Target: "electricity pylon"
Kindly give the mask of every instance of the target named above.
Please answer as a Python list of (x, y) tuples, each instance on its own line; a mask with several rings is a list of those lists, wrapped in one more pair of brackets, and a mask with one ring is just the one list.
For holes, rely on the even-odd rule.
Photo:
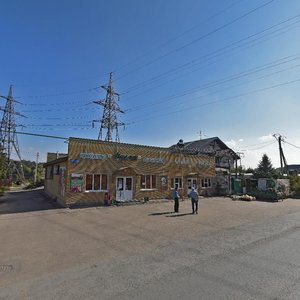
[(106, 96), (105, 100), (93, 101), (96, 104), (100, 105), (104, 107), (103, 112), (102, 119), (98, 120), (93, 120), (93, 126), (95, 122), (100, 122), (101, 124), (98, 137), (98, 140), (102, 140), (103, 129), (107, 129), (106, 135), (105, 137), (105, 141), (113, 141), (113, 131), (116, 130), (115, 139), (116, 142), (120, 142), (119, 134), (118, 129), (119, 126), (124, 126), (125, 124), (121, 122), (118, 122), (117, 113), (125, 113), (120, 108), (117, 102), (119, 101), (119, 94), (114, 91), (113, 86), (112, 73), (110, 73), (109, 82), (107, 86), (100, 86), (106, 90)]
[[(21, 181), (24, 181), (24, 175), (21, 157), (17, 136), (16, 131), (16, 127), (21, 125), (16, 125), (15, 120), (15, 116), (25, 117), (19, 113), (15, 111), (14, 104), (18, 102), (13, 98), (12, 87), (10, 85), (8, 97), (0, 96), (0, 97), (6, 99), (6, 103), (5, 107), (0, 107), (3, 112), (3, 115), (1, 123), (0, 132), (0, 140), (2, 151), (4, 151), (6, 157), (7, 171), (7, 178), (12, 180), (13, 174), (15, 170), (17, 172)], [(17, 164), (12, 158), (12, 154), (15, 154), (21, 163)]]

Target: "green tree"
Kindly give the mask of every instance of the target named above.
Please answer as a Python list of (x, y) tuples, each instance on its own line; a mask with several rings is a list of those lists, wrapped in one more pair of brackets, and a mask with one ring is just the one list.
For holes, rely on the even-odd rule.
[(265, 154), (263, 154), (262, 158), (258, 165), (259, 166), (255, 169), (255, 173), (256, 177), (260, 177), (260, 178), (264, 177), (268, 178), (273, 177), (276, 175), (276, 172), (272, 165), (271, 161), (267, 155)]
[(296, 175), (292, 176), (289, 176), (290, 182), (290, 187), (291, 191), (295, 192), (299, 197), (300, 195), (300, 177)]
[(5, 152), (4, 154), (3, 148), (0, 148), (0, 179), (5, 179), (7, 175), (7, 166)]

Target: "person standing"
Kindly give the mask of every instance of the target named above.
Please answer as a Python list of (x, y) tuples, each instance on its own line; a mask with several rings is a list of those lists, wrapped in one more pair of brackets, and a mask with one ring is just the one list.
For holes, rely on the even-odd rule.
[(174, 212), (177, 213), (179, 212), (179, 198), (180, 196), (178, 191), (178, 187), (176, 184), (174, 191), (173, 191), (174, 207)]
[(198, 214), (198, 203), (199, 195), (197, 191), (196, 191), (194, 187), (192, 187), (192, 189), (190, 193), (191, 200), (192, 204), (192, 211), (193, 215), (194, 213)]

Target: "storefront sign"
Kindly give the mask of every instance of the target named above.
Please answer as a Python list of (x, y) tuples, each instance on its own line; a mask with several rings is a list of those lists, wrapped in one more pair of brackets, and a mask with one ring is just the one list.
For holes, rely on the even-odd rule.
[(164, 164), (165, 162), (165, 160), (161, 158), (149, 158), (145, 157), (144, 159), (143, 157), (143, 162), (148, 163), (160, 164)]
[(94, 153), (90, 152), (92, 153), (80, 153), (80, 158), (85, 159), (102, 160), (112, 157), (112, 155), (110, 154), (100, 154)]
[(203, 167), (213, 167), (213, 165), (209, 162), (207, 161), (203, 161), (193, 162), (187, 159), (181, 159), (183, 160), (175, 159), (175, 163), (178, 165), (195, 165)]
[(81, 174), (71, 174), (70, 191), (73, 192), (82, 192), (83, 175)]
[(118, 153), (114, 155), (114, 158), (118, 160), (122, 160), (133, 161), (138, 160), (138, 156), (129, 155), (125, 155)]

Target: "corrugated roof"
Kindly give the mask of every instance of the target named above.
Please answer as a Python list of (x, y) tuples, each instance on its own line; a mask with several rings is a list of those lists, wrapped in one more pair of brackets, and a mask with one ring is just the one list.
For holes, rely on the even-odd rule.
[(139, 147), (144, 147), (156, 149), (165, 150), (169, 150), (169, 148), (167, 147), (149, 146), (150, 145), (132, 144), (128, 143), (114, 142), (102, 141), (98, 140), (88, 139), (72, 137), (70, 137), (69, 140), (80, 141), (95, 143), (110, 144), (116, 145), (115, 144), (128, 146)]

